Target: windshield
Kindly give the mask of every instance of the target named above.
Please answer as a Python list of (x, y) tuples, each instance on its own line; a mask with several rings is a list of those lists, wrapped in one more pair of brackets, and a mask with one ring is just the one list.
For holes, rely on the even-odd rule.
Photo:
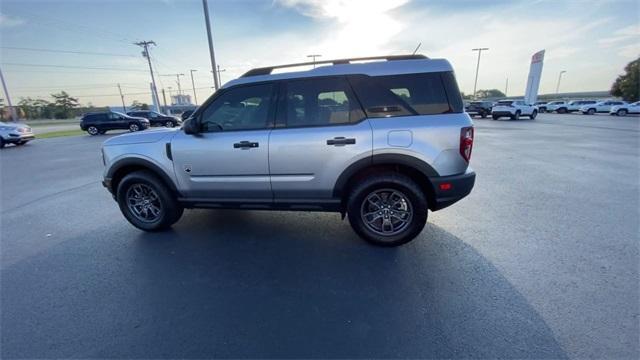
[(112, 113), (118, 115), (122, 117), (129, 117), (129, 116), (120, 112), (114, 111), (112, 111)]

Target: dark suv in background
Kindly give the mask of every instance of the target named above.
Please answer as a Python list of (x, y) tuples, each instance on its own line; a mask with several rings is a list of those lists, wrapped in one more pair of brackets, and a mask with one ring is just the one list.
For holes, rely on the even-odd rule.
[(150, 127), (150, 122), (146, 118), (140, 117), (135, 117), (117, 112), (96, 112), (94, 113), (88, 113), (83, 116), (80, 123), (80, 128), (92, 135), (104, 134), (107, 130), (127, 129), (132, 132), (143, 130)]
[(173, 127), (181, 125), (182, 120), (176, 117), (171, 116), (148, 110), (138, 110), (140, 111), (127, 112), (127, 115), (135, 117), (140, 117), (145, 118), (149, 120), (151, 126), (158, 126)]
[(478, 115), (485, 118), (492, 113), (492, 107), (493, 103), (489, 101), (472, 101), (466, 106), (465, 111), (471, 116)]

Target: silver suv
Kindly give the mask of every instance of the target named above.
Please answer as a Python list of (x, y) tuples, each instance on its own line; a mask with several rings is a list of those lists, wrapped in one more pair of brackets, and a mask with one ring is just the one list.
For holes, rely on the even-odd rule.
[(328, 64), (306, 71), (272, 74), (273, 69), (307, 65), (312, 63), (294, 64), (254, 69), (225, 85), (196, 110), (180, 129), (166, 129), (121, 135), (107, 140), (102, 149), (105, 167), (103, 184), (114, 196), (127, 220), (136, 227), (148, 231), (164, 229), (178, 221), (185, 208), (218, 208), (319, 211), (335, 211), (347, 216), (356, 233), (372, 243), (391, 246), (406, 243), (419, 234), (425, 225), (429, 208), (433, 211), (449, 206), (469, 194), (474, 184), (475, 174), (469, 166), (473, 142), (473, 123), (465, 111), (451, 65), (444, 59), (429, 59), (421, 55), (407, 55), (322, 61), (315, 64)]

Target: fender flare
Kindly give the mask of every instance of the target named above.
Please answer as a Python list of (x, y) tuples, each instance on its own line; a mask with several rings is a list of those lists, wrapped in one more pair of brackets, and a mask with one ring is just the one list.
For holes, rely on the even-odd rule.
[(403, 165), (417, 170), (428, 178), (436, 177), (440, 176), (431, 165), (413, 156), (402, 154), (379, 154), (363, 159), (359, 160), (352, 164), (343, 171), (338, 178), (334, 186), (333, 195), (335, 197), (341, 197), (343, 191), (347, 185), (350, 178), (358, 172), (370, 166), (383, 165)]
[[(115, 163), (111, 165), (105, 176), (105, 178), (112, 181), (114, 177), (122, 168), (132, 166), (142, 167), (146, 168), (151, 171), (156, 175), (160, 177), (171, 190), (178, 193), (177, 189), (174, 182), (166, 172), (159, 166), (148, 160), (141, 158), (126, 158), (115, 161)], [(113, 189), (114, 193), (118, 189)]]

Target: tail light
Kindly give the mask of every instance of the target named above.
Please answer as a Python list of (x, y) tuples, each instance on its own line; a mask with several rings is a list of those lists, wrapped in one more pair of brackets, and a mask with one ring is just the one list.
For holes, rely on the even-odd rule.
[(460, 142), (460, 153), (461, 155), (467, 163), (469, 162), (471, 157), (473, 145), (474, 135), (474, 127), (465, 127), (461, 129)]

